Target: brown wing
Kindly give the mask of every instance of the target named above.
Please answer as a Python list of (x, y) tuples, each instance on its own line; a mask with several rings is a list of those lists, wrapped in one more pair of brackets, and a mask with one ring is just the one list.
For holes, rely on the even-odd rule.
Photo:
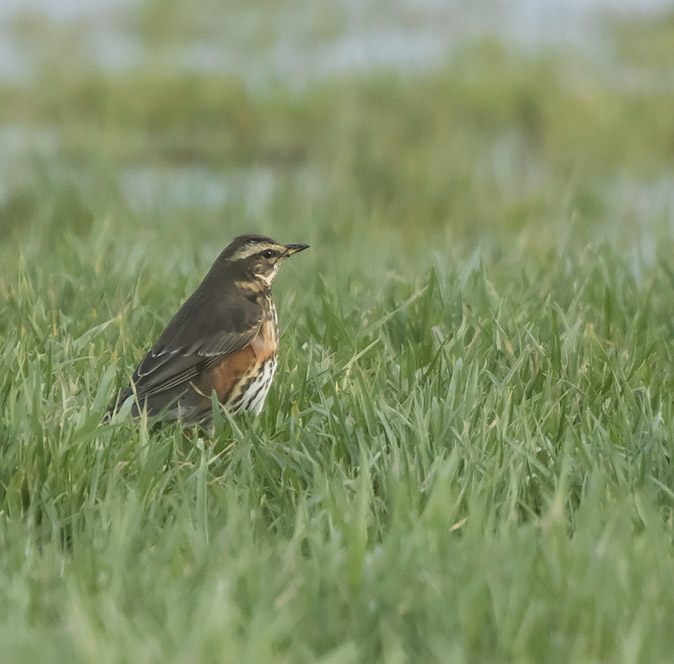
[[(206, 280), (185, 303), (168, 325), (157, 342), (136, 368), (130, 384), (120, 396), (120, 404), (135, 392), (140, 403), (151, 403), (148, 398), (164, 393), (180, 394), (180, 387), (187, 389), (191, 381), (209, 369), (221, 363), (225, 358), (238, 352), (252, 343), (259, 333), (263, 320), (263, 309), (255, 302), (245, 297), (227, 296), (220, 289), (208, 288)], [(166, 400), (157, 398), (152, 403), (156, 402), (159, 407), (147, 407), (151, 413), (160, 410)]]
[(257, 324), (238, 334), (225, 333), (206, 339), (196, 341), (193, 345), (178, 349), (162, 349), (158, 351), (154, 349), (149, 352), (135, 371), (132, 381), (139, 399), (186, 384), (208, 369), (221, 363), (224, 359), (248, 346), (256, 337), (261, 327)]

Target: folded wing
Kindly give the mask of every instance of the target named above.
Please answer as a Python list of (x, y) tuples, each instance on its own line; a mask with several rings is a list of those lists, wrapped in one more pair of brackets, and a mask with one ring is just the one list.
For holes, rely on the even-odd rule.
[(149, 414), (154, 414), (190, 386), (190, 382), (203, 372), (251, 344), (260, 331), (262, 323), (262, 310), (247, 298), (229, 299), (211, 297), (207, 289), (198, 289), (185, 303), (171, 321), (157, 342), (137, 367), (130, 384), (121, 395), (119, 404), (135, 392), (138, 402), (147, 405)]

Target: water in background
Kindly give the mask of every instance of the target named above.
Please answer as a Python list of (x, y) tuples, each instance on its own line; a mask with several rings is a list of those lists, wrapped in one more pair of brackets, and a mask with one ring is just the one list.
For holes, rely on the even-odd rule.
[[(608, 18), (628, 15), (643, 16), (671, 6), (668, 0), (406, 0), (342, 0), (338, 3), (291, 2), (281, 7), (267, 2), (218, 5), (217, 12), (206, 3), (186, 3), (195, 20), (185, 23), (182, 35), (171, 43), (170, 51), (159, 55), (184, 68), (233, 73), (244, 78), (251, 87), (263, 87), (276, 79), (300, 86), (332, 74), (359, 72), (377, 68), (415, 69), (428, 67), (445, 60), (457, 45), (490, 35), (533, 49), (564, 47), (583, 50), (593, 57), (610, 59), (610, 48), (602, 37), (601, 22)], [(15, 79), (31, 75), (31, 58), (11, 37), (21, 17), (39, 16), (58, 27), (74, 26), (90, 65), (112, 70), (134, 66), (145, 59), (158, 57), (154, 43), (138, 33), (134, 21), (143, 5), (136, 0), (5, 0), (0, 5), (0, 78)]]
[[(39, 65), (50, 59), (62, 66), (120, 73), (139, 66), (234, 75), (244, 80), (250, 93), (263, 92), (280, 81), (286, 89), (301, 90), (327, 78), (387, 69), (411, 74), (441, 65), (451, 58), (454, 49), (490, 36), (521, 48), (541, 53), (555, 49), (578, 51), (606, 70), (608, 79), (619, 86), (644, 85), (649, 79), (619, 62), (603, 27), (612, 19), (650, 16), (671, 6), (671, 0), (355, 0), (342, 0), (338, 3), (287, 2), (282, 5), (268, 1), (231, 3), (146, 1), (128, 0), (4, 0), (0, 5), (0, 81), (30, 82)], [(195, 164), (165, 166), (146, 164), (123, 170), (119, 175), (119, 189), (134, 210), (142, 214), (158, 205), (218, 207), (235, 196), (260, 213), (279, 186), (277, 175), (268, 165), (226, 173)], [(53, 127), (28, 128), (18, 124), (0, 126), (0, 200), (6, 189), (4, 174), (13, 172), (19, 157), (30, 153), (48, 157), (59, 152), (59, 135)], [(666, 176), (651, 184), (623, 180), (608, 187), (606, 196), (617, 210), (649, 208), (648, 214), (638, 216), (653, 217), (652, 204), (674, 219), (672, 179)], [(308, 196), (320, 189), (320, 175), (300, 166), (291, 176)], [(510, 178), (509, 161), (519, 144), (504, 140), (503, 162)], [(654, 244), (647, 252), (654, 256)]]

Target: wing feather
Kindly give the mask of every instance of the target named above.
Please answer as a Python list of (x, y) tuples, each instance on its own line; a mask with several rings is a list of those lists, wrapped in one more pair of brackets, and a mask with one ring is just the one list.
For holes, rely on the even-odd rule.
[(151, 350), (141, 362), (132, 379), (139, 399), (173, 388), (183, 383), (187, 383), (204, 371), (218, 364), (224, 359), (249, 345), (256, 337), (260, 328), (260, 323), (234, 335), (219, 335), (201, 340), (181, 349), (162, 351), (154, 354)]
[(213, 291), (200, 288), (189, 298), (168, 325), (157, 342), (139, 364), (129, 385), (122, 395), (121, 400), (125, 399), (135, 391), (140, 402), (151, 396), (189, 383), (202, 372), (218, 364), (224, 359), (248, 346), (259, 333), (263, 320), (263, 309), (245, 297), (236, 300), (213, 297)]

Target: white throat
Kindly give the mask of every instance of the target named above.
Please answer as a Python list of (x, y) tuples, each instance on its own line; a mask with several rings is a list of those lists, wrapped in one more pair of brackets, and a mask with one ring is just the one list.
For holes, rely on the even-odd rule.
[(256, 277), (265, 283), (266, 286), (270, 286), (275, 278), (279, 268), (279, 264), (275, 264), (272, 271), (268, 275), (258, 274), (257, 273)]

